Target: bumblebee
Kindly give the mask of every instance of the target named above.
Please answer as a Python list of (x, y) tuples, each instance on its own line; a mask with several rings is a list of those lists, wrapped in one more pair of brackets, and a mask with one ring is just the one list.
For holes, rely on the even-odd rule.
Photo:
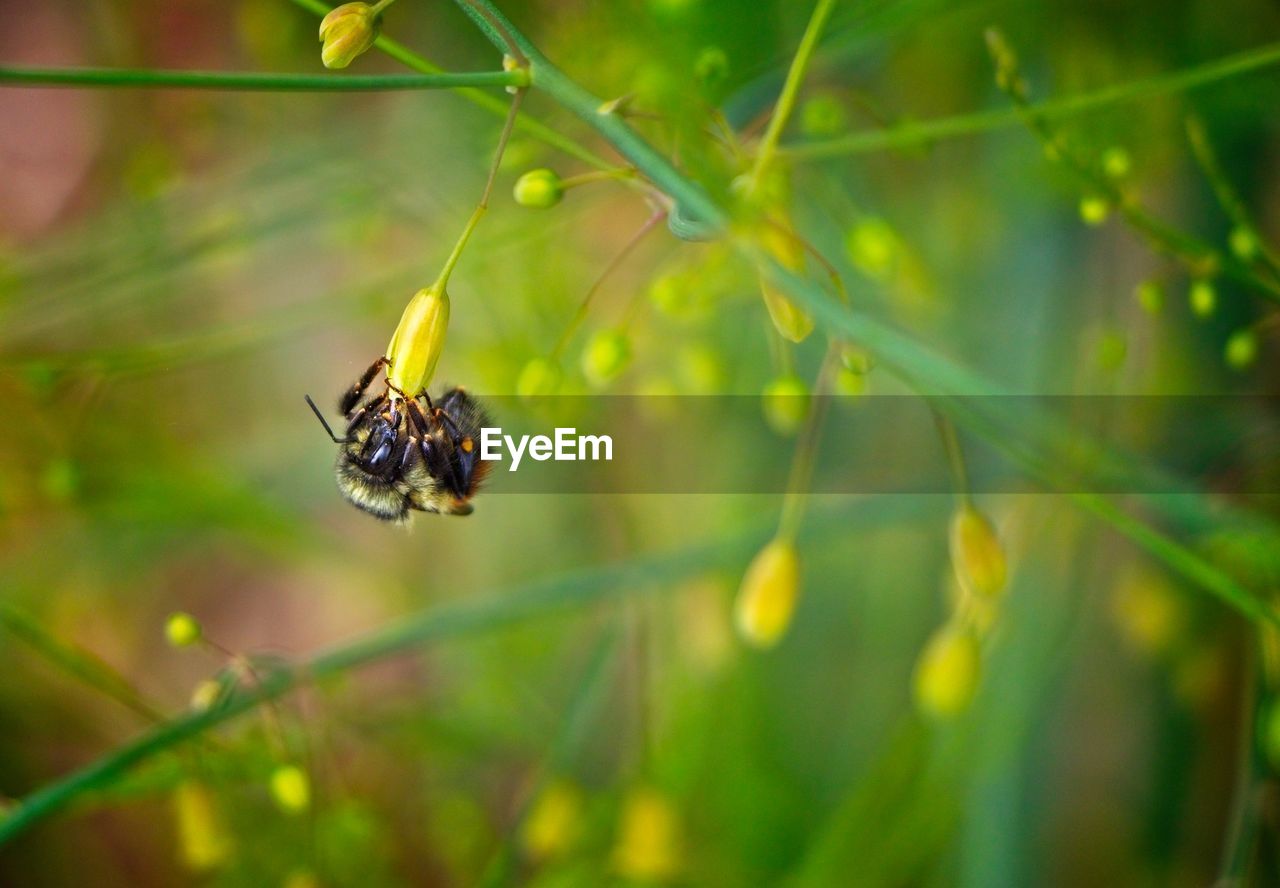
[(334, 443), (341, 445), (335, 468), (338, 489), (349, 502), (375, 517), (393, 523), (406, 523), (415, 511), (467, 516), (474, 510), (471, 501), (490, 466), (478, 456), (481, 429), (490, 423), (484, 409), (460, 387), (448, 391), (435, 403), (425, 391), (410, 397), (385, 381), (382, 393), (360, 404), (381, 371), (389, 364), (386, 358), (378, 358), (340, 399), (339, 410), (347, 420), (346, 434), (339, 438), (309, 396), (305, 399)]

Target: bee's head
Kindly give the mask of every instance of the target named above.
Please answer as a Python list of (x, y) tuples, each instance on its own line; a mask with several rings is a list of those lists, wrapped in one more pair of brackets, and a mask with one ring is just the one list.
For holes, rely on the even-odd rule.
[(396, 468), (396, 454), (399, 429), (385, 416), (376, 414), (361, 421), (349, 433), (347, 442), (344, 446), (344, 452), (355, 465), (370, 475), (388, 478)]

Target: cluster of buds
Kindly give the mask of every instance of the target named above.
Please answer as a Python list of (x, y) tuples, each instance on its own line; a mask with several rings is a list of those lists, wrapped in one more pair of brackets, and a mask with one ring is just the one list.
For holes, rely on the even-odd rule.
[(976, 695), (982, 672), (981, 640), (991, 629), (997, 619), (1000, 600), (1007, 586), (1008, 574), (1007, 560), (995, 528), (989, 519), (966, 500), (954, 511), (949, 530), (949, 552), (954, 574), (955, 593), (950, 600), (951, 614), (946, 624), (936, 631), (926, 644), (916, 664), (913, 683), (914, 698), (918, 709), (925, 717), (938, 722), (951, 720), (965, 712)]

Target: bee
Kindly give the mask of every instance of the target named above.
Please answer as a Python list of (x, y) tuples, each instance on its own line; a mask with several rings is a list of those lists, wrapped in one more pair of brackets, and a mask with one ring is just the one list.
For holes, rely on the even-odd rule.
[(384, 356), (373, 363), (339, 401), (339, 410), (347, 420), (345, 436), (337, 436), (308, 394), (305, 399), (334, 443), (341, 445), (335, 467), (337, 485), (344, 498), (363, 511), (391, 523), (406, 523), (415, 511), (467, 516), (473, 511), (472, 500), (490, 466), (480, 458), (478, 442), (482, 428), (490, 423), (484, 409), (460, 387), (449, 390), (435, 403), (425, 390), (411, 397), (384, 381), (383, 392), (360, 404), (377, 376), (390, 363)]

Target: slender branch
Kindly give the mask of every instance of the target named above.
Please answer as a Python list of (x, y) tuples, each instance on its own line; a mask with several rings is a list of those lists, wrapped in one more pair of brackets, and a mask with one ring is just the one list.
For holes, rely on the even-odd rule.
[(527, 75), (524, 71), (441, 72), (387, 75), (277, 74), (249, 72), (226, 72), (91, 68), (34, 68), (0, 67), (0, 85), (29, 87), (34, 86), (161, 89), (168, 88), (231, 91), (263, 91), (286, 92), (302, 91), (333, 92), (450, 89), (465, 87), (519, 87), (527, 85)]
[[(48, 784), (23, 798), (0, 822), (0, 845), (7, 844), (35, 825), (62, 810), (82, 796), (108, 786), (140, 764), (294, 689), (447, 639), (492, 630), (626, 596), (663, 593), (676, 587), (678, 580), (715, 566), (735, 564), (765, 541), (770, 527), (761, 520), (741, 531), (706, 545), (639, 557), (626, 562), (603, 565), (560, 576), (528, 582), (484, 600), (436, 607), (403, 619), (356, 640), (319, 653), (298, 665), (262, 672), (260, 684), (238, 688), (225, 701), (207, 711), (187, 713), (158, 726), (61, 779)], [(907, 497), (893, 503), (853, 501), (831, 509), (831, 521), (813, 522), (814, 540), (832, 538), (859, 526), (873, 526), (937, 511), (927, 499)]]
[(780, 137), (789, 119), (814, 50), (823, 29), (834, 7), (834, 0), (818, 0), (797, 50), (792, 60), (785, 82), (758, 148), (751, 174), (751, 182), (758, 186), (773, 159)]
[[(1107, 107), (1202, 87), (1280, 63), (1280, 42), (1268, 45), (1166, 75), (1135, 80), (1072, 97), (1042, 102), (1029, 106), (1028, 111), (1045, 119), (1064, 118)], [(778, 150), (794, 161), (812, 160), (926, 145), (946, 139), (1017, 127), (1021, 121), (1020, 113), (1011, 109), (998, 109), (920, 122), (903, 124), (892, 129), (861, 132), (829, 140), (784, 145)]]

